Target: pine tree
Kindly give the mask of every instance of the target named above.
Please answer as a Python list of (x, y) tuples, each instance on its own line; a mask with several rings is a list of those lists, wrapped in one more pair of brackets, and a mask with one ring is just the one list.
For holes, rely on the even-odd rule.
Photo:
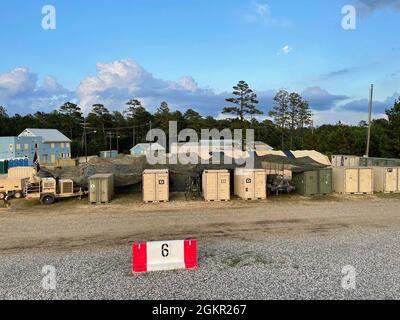
[(92, 111), (88, 114), (87, 121), (93, 125), (97, 126), (98, 124), (101, 128), (103, 137), (104, 150), (105, 149), (107, 148), (107, 141), (106, 126), (111, 126), (112, 121), (112, 117), (108, 109), (102, 104), (94, 104), (92, 107)]
[(289, 114), (289, 105), (290, 103), (289, 98), (289, 94), (286, 90), (281, 90), (275, 95), (274, 100), (275, 104), (272, 111), (268, 114), (273, 118), (276, 125), (280, 128), (281, 132), (281, 147), (283, 151), (285, 149), (284, 138), (285, 129), (287, 126), (290, 119)]
[(297, 93), (294, 92), (289, 94), (289, 108), (288, 112), (290, 135), (290, 149), (293, 150), (293, 142), (295, 130), (298, 124), (298, 121), (300, 106), (302, 104), (302, 100), (301, 96)]
[(70, 134), (71, 141), (72, 140), (74, 140), (74, 130), (80, 128), (80, 123), (83, 119), (81, 109), (78, 105), (75, 104), (70, 102), (66, 102), (59, 108), (59, 112), (64, 118), (66, 124), (67, 124)]
[(308, 126), (312, 124), (312, 119), (313, 115), (308, 102), (302, 99), (298, 109), (297, 121), (297, 125), (301, 132), (301, 144), (303, 150), (304, 148), (304, 130), (305, 126)]
[(161, 129), (167, 134), (169, 130), (169, 123), (172, 119), (172, 115), (170, 111), (170, 109), (167, 102), (163, 101), (160, 105), (160, 106), (156, 111), (154, 118), (155, 121), (157, 126)]
[(127, 118), (133, 118), (138, 111), (141, 111), (141, 109), (144, 109), (141, 102), (139, 100), (135, 99), (131, 99), (125, 104), (129, 106), (127, 108), (124, 112)]
[(223, 114), (231, 114), (238, 117), (242, 123), (243, 123), (247, 115), (260, 115), (264, 113), (256, 108), (256, 107), (259, 102), (257, 99), (257, 96), (245, 81), (240, 81), (237, 85), (233, 87), (233, 93), (234, 97), (226, 99), (226, 101), (234, 104), (237, 106), (227, 107), (223, 109)]
[[(233, 94), (235, 97), (228, 98), (226, 101), (236, 105), (236, 106), (225, 107), (222, 112), (224, 114), (230, 114), (236, 116), (240, 121), (242, 130), (246, 130), (245, 126), (246, 124), (245, 122), (246, 116), (260, 115), (264, 113), (256, 108), (259, 101), (257, 100), (257, 96), (254, 92), (245, 81), (239, 81), (239, 83), (233, 87)], [(242, 147), (245, 151), (245, 145), (243, 142), (244, 137), (243, 136), (244, 132), (242, 131)]]
[(133, 99), (127, 102), (128, 108), (123, 112), (127, 118), (127, 122), (132, 126), (132, 133), (133, 137), (132, 142), (133, 146), (139, 142), (145, 142), (146, 135), (148, 130), (149, 130), (152, 119), (152, 115), (143, 107), (141, 102), (137, 99)]

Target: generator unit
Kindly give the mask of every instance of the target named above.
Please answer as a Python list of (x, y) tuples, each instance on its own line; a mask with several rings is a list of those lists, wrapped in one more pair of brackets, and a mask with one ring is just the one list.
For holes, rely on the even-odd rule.
[(40, 178), (37, 182), (33, 183), (28, 183), (25, 188), (26, 199), (39, 199), (43, 205), (44, 204), (49, 205), (54, 203), (57, 199), (75, 197), (81, 197), (87, 193), (87, 191), (83, 191), (81, 187), (75, 193), (74, 186), (74, 182), (69, 179), (63, 179), (58, 181), (54, 178), (50, 177), (51, 178)]
[(60, 193), (64, 195), (72, 195), (74, 192), (74, 184), (73, 180), (67, 179), (62, 179), (64, 180), (59, 180)]

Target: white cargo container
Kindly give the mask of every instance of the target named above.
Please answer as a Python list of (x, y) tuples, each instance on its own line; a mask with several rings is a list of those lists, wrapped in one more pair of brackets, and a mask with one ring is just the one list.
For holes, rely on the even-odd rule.
[(230, 200), (230, 174), (228, 170), (204, 170), (202, 176), (202, 184), (203, 196), (206, 201), (226, 201)]
[(251, 169), (239, 168), (235, 170), (234, 177), (234, 189), (235, 195), (245, 200), (261, 200), (267, 198), (266, 187), (266, 173), (264, 169)]
[(400, 193), (400, 167), (373, 167), (374, 175), (374, 192), (391, 193)]
[(159, 170), (145, 170), (143, 173), (143, 201), (147, 203), (152, 202), (169, 202), (169, 170), (165, 169)]
[(337, 193), (344, 194), (373, 194), (374, 182), (374, 176), (372, 168), (360, 167), (333, 167), (333, 191)]

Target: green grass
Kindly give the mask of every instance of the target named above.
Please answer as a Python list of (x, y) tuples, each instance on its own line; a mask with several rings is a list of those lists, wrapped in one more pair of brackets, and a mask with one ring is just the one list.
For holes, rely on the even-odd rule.
[(379, 198), (386, 199), (400, 199), (400, 193), (392, 193), (388, 194), (382, 193), (375, 193), (374, 195)]
[(267, 265), (271, 265), (273, 262), (273, 260), (269, 259), (262, 255), (254, 252), (244, 252), (246, 253), (238, 254), (230, 254), (222, 260), (223, 263), (228, 266), (232, 268), (238, 267), (263, 265), (265, 266)]

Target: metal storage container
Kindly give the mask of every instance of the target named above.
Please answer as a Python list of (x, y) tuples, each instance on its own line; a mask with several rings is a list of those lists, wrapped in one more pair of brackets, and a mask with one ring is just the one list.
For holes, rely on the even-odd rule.
[(226, 201), (230, 200), (230, 174), (228, 170), (204, 170), (202, 176), (202, 187), (204, 199), (207, 201)]
[(7, 174), (8, 172), (8, 160), (0, 160), (0, 174)]
[(234, 177), (234, 191), (235, 195), (245, 200), (259, 200), (267, 198), (266, 185), (266, 173), (264, 169), (249, 169), (239, 168), (235, 170)]
[(360, 167), (353, 168), (339, 167), (334, 167), (333, 170), (333, 191), (337, 193), (346, 194), (373, 194), (374, 181), (374, 176), (372, 168)]
[(400, 167), (373, 167), (374, 175), (374, 192), (391, 193), (400, 193)]
[(327, 195), (332, 193), (332, 169), (321, 169), (319, 170), (310, 171), (299, 173), (293, 173), (293, 177), (292, 180), (295, 186), (298, 193), (305, 196), (322, 195)]
[(97, 174), (89, 177), (89, 203), (107, 203), (111, 201), (114, 195), (114, 174)]
[(332, 155), (332, 166), (335, 167), (356, 167), (360, 166), (360, 157), (356, 156), (342, 155)]
[(100, 151), (100, 153), (99, 153), (101, 158), (114, 158), (118, 157), (118, 151), (116, 150), (109, 150), (107, 151)]
[(368, 157), (370, 158), (360, 158), (360, 166), (369, 167), (400, 167), (400, 159), (382, 158), (374, 158)]
[(13, 167), (8, 169), (8, 177), (11, 178), (30, 178), (34, 175), (36, 174), (36, 169), (33, 167)]
[(143, 201), (147, 203), (152, 202), (169, 202), (169, 170), (165, 169), (159, 170), (145, 170), (143, 173)]

